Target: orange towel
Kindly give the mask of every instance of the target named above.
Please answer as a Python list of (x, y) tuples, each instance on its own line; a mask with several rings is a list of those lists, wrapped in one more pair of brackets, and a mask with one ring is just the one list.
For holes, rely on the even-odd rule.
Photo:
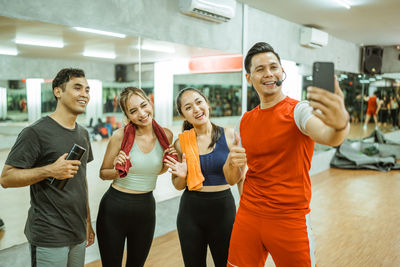
[(182, 134), (179, 134), (179, 140), (181, 148), (183, 153), (185, 153), (188, 171), (187, 178), (187, 185), (189, 190), (196, 190), (202, 188), (204, 179), (204, 177), (201, 171), (200, 161), (198, 148), (197, 143), (195, 129), (185, 130)]

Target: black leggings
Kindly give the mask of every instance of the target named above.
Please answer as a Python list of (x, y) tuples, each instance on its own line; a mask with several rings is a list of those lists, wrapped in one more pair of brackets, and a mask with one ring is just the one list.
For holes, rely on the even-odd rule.
[(397, 126), (398, 122), (398, 109), (391, 109), (392, 125), (393, 127), (397, 127), (398, 125)]
[(102, 198), (99, 209), (96, 226), (98, 243), (103, 267), (108, 267), (121, 266), (123, 255), (125, 240), (127, 238), (127, 256), (126, 267), (143, 266), (147, 257), (152, 243), (155, 227), (155, 201), (152, 192), (141, 194), (132, 194), (121, 192), (111, 186)]
[(209, 247), (216, 267), (226, 266), (227, 262), (230, 238), (236, 212), (236, 209), (233, 196), (230, 189), (217, 192), (202, 192), (185, 190), (181, 198), (177, 220), (177, 228), (179, 236), (183, 258), (186, 267), (206, 267), (207, 244)]

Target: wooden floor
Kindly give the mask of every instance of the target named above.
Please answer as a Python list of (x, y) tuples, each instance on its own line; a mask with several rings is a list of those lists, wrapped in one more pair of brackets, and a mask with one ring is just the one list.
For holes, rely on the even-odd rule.
[[(173, 267), (177, 267), (184, 266), (179, 243), (177, 231), (176, 230), (169, 233), (154, 239), (150, 252), (145, 264), (146, 267), (154, 266)], [(85, 267), (102, 267), (100, 260), (85, 265)], [(208, 252), (207, 266), (213, 266), (212, 258)], [(125, 256), (124, 254), (123, 265), (121, 266), (125, 266)]]
[[(311, 205), (311, 221), (316, 249), (315, 254), (318, 267), (353, 267), (400, 266), (400, 171), (392, 171), (385, 173), (375, 171), (361, 170), (357, 171), (351, 170), (331, 169), (311, 177), (313, 194)], [(174, 231), (168, 234), (155, 239), (145, 266), (171, 266), (178, 267), (183, 266), (177, 233)], [(85, 266), (89, 267), (100, 267), (101, 263), (97, 261)], [(266, 267), (275, 266), (269, 257)], [(210, 257), (208, 266), (213, 266)]]

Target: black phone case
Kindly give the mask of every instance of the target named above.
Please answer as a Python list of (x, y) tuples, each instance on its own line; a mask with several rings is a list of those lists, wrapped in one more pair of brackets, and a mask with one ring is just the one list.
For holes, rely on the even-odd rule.
[(313, 67), (313, 86), (321, 88), (331, 92), (334, 92), (334, 63), (332, 62), (314, 62)]
[[(76, 144), (74, 144), (72, 148), (68, 154), (66, 158), (66, 160), (80, 160), (85, 152), (86, 150), (86, 149)], [(53, 180), (51, 183), (61, 190), (65, 187), (66, 184), (69, 179), (59, 180), (57, 180), (53, 178)]]

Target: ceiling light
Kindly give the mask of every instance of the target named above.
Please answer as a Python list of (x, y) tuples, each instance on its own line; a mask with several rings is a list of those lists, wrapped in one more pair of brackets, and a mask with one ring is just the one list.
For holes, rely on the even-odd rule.
[(175, 48), (171, 47), (164, 46), (158, 45), (149, 44), (145, 44), (141, 46), (141, 49), (146, 50), (161, 52), (170, 53), (175, 53)]
[(21, 38), (17, 38), (15, 41), (15, 43), (25, 45), (42, 46), (46, 47), (63, 48), (64, 46), (64, 44), (62, 40), (53, 40), (35, 39)]
[[(175, 53), (175, 48), (173, 47), (163, 45), (153, 44), (142, 44), (140, 47), (143, 50), (153, 51), (158, 52), (171, 53)], [(134, 46), (134, 48), (139, 49), (139, 47), (140, 46)]]
[(127, 35), (123, 34), (111, 32), (104, 31), (93, 29), (78, 27), (72, 27), (76, 30), (80, 31), (93, 33), (103, 35), (111, 36), (121, 38), (125, 38), (126, 36)]
[(116, 54), (112, 52), (96, 51), (85, 51), (83, 54), (83, 56), (89, 57), (104, 58), (110, 59), (114, 59), (116, 58)]
[(5, 55), (10, 55), (14, 56), (18, 55), (18, 50), (16, 48), (0, 47), (0, 54)]
[(336, 0), (334, 1), (348, 9), (352, 8), (351, 7), (351, 3), (347, 0)]

